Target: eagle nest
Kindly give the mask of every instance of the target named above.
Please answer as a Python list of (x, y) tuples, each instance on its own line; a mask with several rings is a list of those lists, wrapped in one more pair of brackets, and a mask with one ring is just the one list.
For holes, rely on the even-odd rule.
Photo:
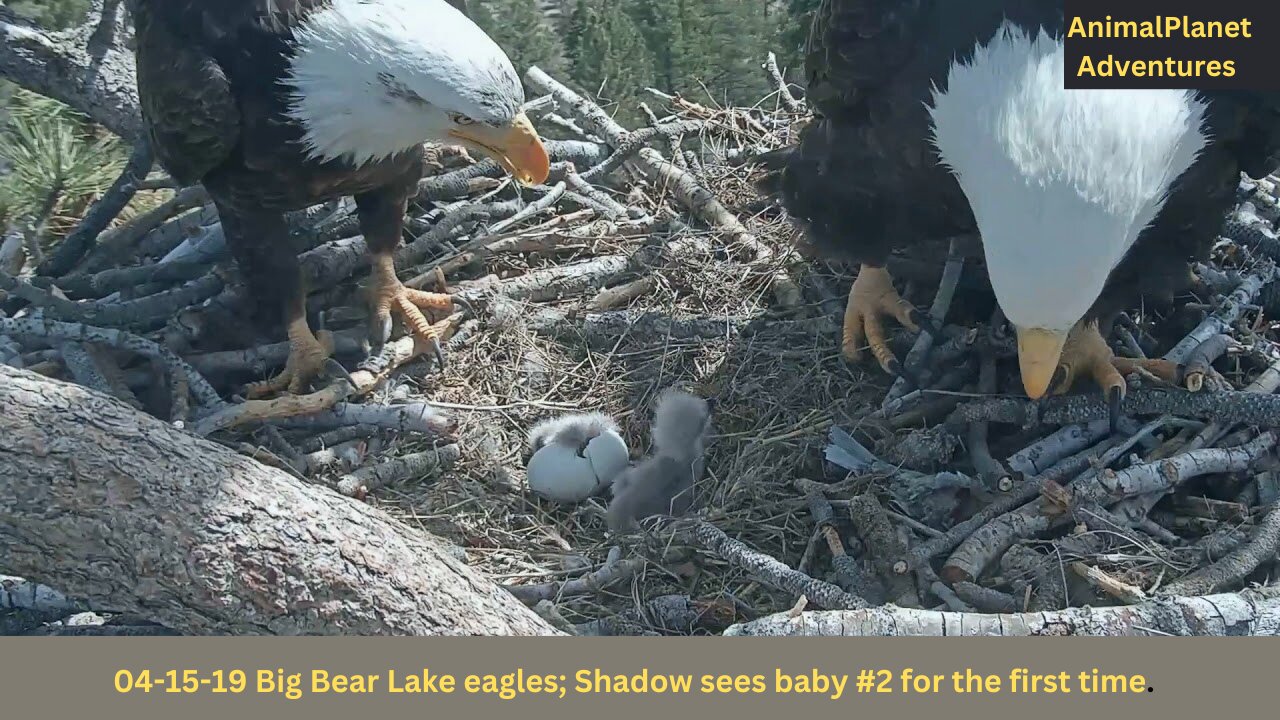
[[(492, 164), (440, 150), (411, 210), (411, 237), (398, 258), (406, 285), (428, 289), (445, 281), (477, 310), (439, 319), (450, 361), (443, 371), (408, 338), (366, 356), (361, 242), (349, 203), (314, 208), (294, 218), (314, 297), (346, 370), (319, 382), (313, 395), (247, 403), (235, 393), (280, 368), (288, 349), (245, 333), (233, 311), (245, 298), (203, 191), (187, 187), (159, 207), (92, 240), (136, 191), (151, 164), (145, 148), (49, 262), (66, 266), (26, 279), (0, 272), (8, 316), (0, 315), (0, 361), (87, 384), (294, 474), (377, 505), (456, 544), (461, 556), (561, 628), (580, 633), (710, 634), (797, 606), (851, 609), (882, 605), (990, 613), (1138, 603), (1161, 595), (1234, 591), (1274, 574), (1280, 524), (1271, 508), (1280, 496), (1272, 461), (1280, 408), (1269, 396), (1280, 383), (1280, 346), (1274, 344), (1276, 180), (1241, 183), (1242, 206), (1226, 223), (1212, 262), (1198, 268), (1199, 291), (1168, 308), (1134, 308), (1106, 333), (1120, 355), (1174, 358), (1190, 391), (1133, 375), (1118, 429), (1108, 427), (1106, 406), (1087, 393), (1033, 404), (1018, 398), (1015, 352), (980, 283), (970, 282), (964, 243), (942, 241), (931, 256), (894, 258), (894, 276), (905, 281), (904, 297), (931, 311), (940, 333), (894, 338), (912, 381), (841, 360), (839, 320), (852, 269), (812, 262), (796, 250), (799, 233), (757, 192), (751, 156), (791, 143), (807, 113), (784, 86), (752, 108), (723, 108), (658, 94), (646, 128), (626, 130), (596, 105), (534, 68), (525, 80), (546, 96), (530, 104), (556, 161), (548, 185), (520, 192)], [(536, 422), (566, 410), (601, 411), (614, 416), (635, 456), (648, 446), (650, 410), (657, 393), (673, 385), (717, 401), (700, 509), (689, 518), (653, 521), (625, 537), (607, 532), (603, 498), (569, 506), (543, 502), (524, 488), (525, 434)]]

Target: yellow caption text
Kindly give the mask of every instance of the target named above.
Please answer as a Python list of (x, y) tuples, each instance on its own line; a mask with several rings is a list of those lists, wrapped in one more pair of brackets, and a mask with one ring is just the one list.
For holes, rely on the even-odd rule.
[(770, 674), (670, 674), (643, 670), (633, 673), (612, 673), (599, 668), (583, 668), (570, 675), (526, 673), (523, 669), (508, 673), (455, 675), (424, 668), (417, 670), (388, 669), (374, 674), (343, 674), (321, 669), (291, 672), (281, 668), (182, 670), (120, 669), (114, 676), (114, 690), (120, 694), (187, 693), (272, 695), (295, 701), (307, 695), (379, 694), (434, 695), (463, 694), (512, 700), (523, 696), (612, 695), (753, 695), (766, 693), (824, 697), (834, 701), (858, 694), (1130, 694), (1154, 692), (1143, 675), (1115, 674), (1098, 670), (1040, 673), (1017, 667), (1000, 674), (986, 674), (967, 669), (943, 673), (924, 673), (911, 668), (896, 670), (866, 668), (850, 673), (829, 673), (814, 669), (794, 673), (775, 668)]

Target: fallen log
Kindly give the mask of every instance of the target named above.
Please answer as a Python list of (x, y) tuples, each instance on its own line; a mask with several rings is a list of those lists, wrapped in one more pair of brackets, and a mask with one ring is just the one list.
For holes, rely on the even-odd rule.
[(409, 527), (377, 509), (308, 484), (141, 413), (106, 395), (16, 369), (0, 366), (0, 543), (0, 571), (53, 587), (100, 610), (144, 617), (184, 634), (529, 635), (559, 634), (519, 601), (456, 559), (437, 538)]
[(1203, 636), (1280, 636), (1280, 589), (1274, 588), (1200, 597), (1177, 597), (1124, 606), (1071, 608), (1059, 611), (1015, 614), (988, 614), (941, 612), (887, 606), (857, 610), (816, 611), (799, 614), (781, 613), (727, 628), (725, 636), (877, 636), (912, 637), (994, 636), (1009, 637), (1042, 636), (1145, 636), (1156, 635)]

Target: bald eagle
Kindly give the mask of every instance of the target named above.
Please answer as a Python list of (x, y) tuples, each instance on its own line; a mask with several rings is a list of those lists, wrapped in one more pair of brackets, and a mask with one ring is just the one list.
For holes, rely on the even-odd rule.
[(249, 395), (302, 391), (332, 353), (331, 338), (308, 327), (302, 272), (286, 229), (285, 213), (343, 196), (353, 196), (372, 264), (373, 334), (387, 340), (394, 311), (416, 336), (438, 344), (421, 308), (451, 308), (451, 296), (406, 289), (397, 278), (392, 254), (400, 240), (404, 213), (423, 171), (423, 142), (459, 145), (491, 157), (523, 184), (541, 184), (549, 173), (549, 159), (540, 138), (522, 110), (524, 95), (519, 77), (501, 48), (467, 17), (444, 0), (135, 0), (137, 76), (143, 115), (158, 161), (179, 183), (204, 185), (214, 202), (234, 256), (247, 280), (255, 304), (284, 323), (291, 347), (286, 367), (278, 376), (250, 387)]
[(885, 342), (883, 317), (890, 316), (914, 331), (916, 312), (897, 293), (885, 265), (890, 254), (930, 239), (976, 233), (981, 237), (987, 275), (999, 305), (1016, 330), (1022, 383), (1030, 398), (1066, 391), (1079, 376), (1095, 379), (1115, 404), (1126, 388), (1121, 371), (1137, 365), (1170, 380), (1178, 370), (1165, 361), (1116, 359), (1098, 331), (1098, 321), (1145, 301), (1168, 301), (1191, 282), (1190, 262), (1207, 256), (1243, 172), (1258, 178), (1280, 165), (1280, 95), (1242, 92), (1193, 93), (1181, 90), (1065, 90), (1062, 0), (823, 0), (815, 14), (805, 54), (809, 102), (816, 115), (795, 145), (764, 158), (772, 171), (762, 183), (807, 230), (808, 238), (821, 254), (860, 263), (844, 317), (843, 355), (857, 361), (865, 342), (886, 372), (896, 373), (899, 365)]

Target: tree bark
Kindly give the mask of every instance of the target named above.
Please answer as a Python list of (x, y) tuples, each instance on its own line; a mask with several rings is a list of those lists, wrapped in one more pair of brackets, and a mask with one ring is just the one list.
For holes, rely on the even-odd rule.
[(808, 612), (795, 616), (785, 612), (728, 628), (726, 636), (883, 636), (906, 637), (983, 636), (1143, 636), (1164, 634), (1182, 636), (1280, 636), (1280, 589), (1272, 587), (1264, 590), (1196, 597), (1165, 598), (1128, 606), (1071, 608), (1052, 612), (1008, 614), (951, 613), (886, 606), (862, 610)]
[(6, 7), (0, 6), (0, 76), (26, 89), (63, 102), (130, 142), (139, 138), (143, 128), (136, 86), (135, 59), (130, 50), (119, 45), (117, 35), (110, 31), (120, 24), (115, 14), (123, 11), (114, 4), (106, 23), (100, 16), (84, 27), (62, 32), (49, 32), (28, 22)]
[(380, 510), (294, 478), (138, 412), (111, 397), (21, 370), (0, 368), (0, 571), (49, 585), (98, 609), (143, 616), (186, 634), (287, 634), (530, 635), (559, 634), (520, 602), (451, 555), (439, 539), (403, 525)]

